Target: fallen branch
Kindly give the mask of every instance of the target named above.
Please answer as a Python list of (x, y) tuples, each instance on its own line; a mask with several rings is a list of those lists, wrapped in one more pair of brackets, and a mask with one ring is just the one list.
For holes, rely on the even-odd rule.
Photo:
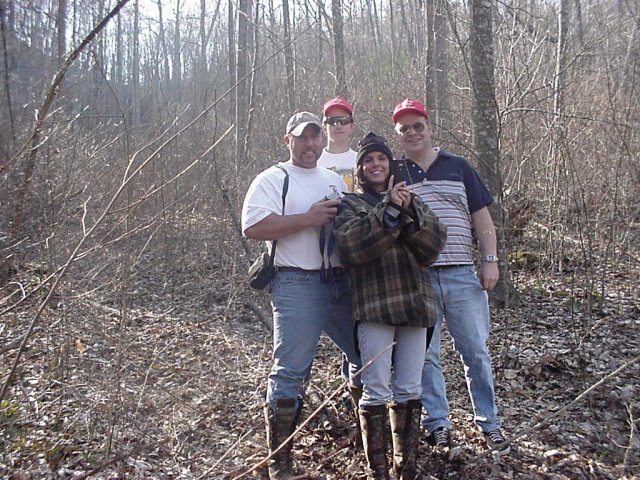
[(106, 461), (94, 468), (88, 472), (79, 476), (74, 476), (74, 480), (84, 480), (100, 472), (110, 466), (142, 451), (151, 447), (153, 445), (146, 444), (142, 444), (137, 446), (126, 452), (121, 453)]
[(629, 422), (630, 429), (628, 446), (624, 447), (625, 451), (622, 468), (623, 474), (632, 475), (631, 453), (633, 449), (636, 442), (635, 435), (636, 437), (636, 429), (635, 425), (636, 421), (633, 414), (633, 410), (631, 406), (627, 405), (627, 410), (629, 417)]
[(618, 375), (618, 374), (636, 363), (640, 360), (640, 354), (634, 358), (608, 374), (581, 393), (573, 400), (552, 414), (544, 418), (536, 424), (529, 428), (509, 438), (498, 447), (488, 450), (477, 456), (473, 464), (501, 449), (532, 433), (541, 429), (553, 420), (561, 416), (570, 409), (587, 397), (591, 393), (599, 387)]
[[(252, 466), (250, 469), (233, 478), (232, 480), (236, 480), (245, 476), (251, 473), (266, 463), (275, 455), (305, 427), (311, 420), (315, 418), (330, 401), (340, 393), (343, 392), (348, 383), (348, 379), (340, 385), (295, 429), (279, 446), (266, 457)], [(387, 351), (395, 346), (396, 342), (393, 342), (353, 374), (356, 376), (360, 374)], [(298, 478), (307, 478), (305, 475)], [(293, 480), (299, 477), (294, 477)]]
[(272, 320), (271, 316), (266, 313), (262, 307), (252, 300), (248, 299), (245, 302), (246, 306), (250, 308), (257, 316), (261, 323), (270, 331), (272, 331)]
[(23, 341), (25, 337), (24, 335), (22, 336), (17, 338), (4, 345), (0, 346), (0, 354), (3, 354), (11, 350), (18, 348)]

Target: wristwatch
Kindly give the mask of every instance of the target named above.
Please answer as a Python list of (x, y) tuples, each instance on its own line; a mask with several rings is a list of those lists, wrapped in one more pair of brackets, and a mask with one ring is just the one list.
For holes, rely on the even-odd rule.
[(499, 260), (497, 256), (495, 255), (486, 255), (485, 257), (484, 255), (483, 262), (486, 263), (497, 263)]

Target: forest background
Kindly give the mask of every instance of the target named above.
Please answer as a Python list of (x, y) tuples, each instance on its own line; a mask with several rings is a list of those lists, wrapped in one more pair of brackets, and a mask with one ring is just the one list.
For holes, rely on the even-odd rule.
[[(420, 445), (423, 470), (438, 478), (631, 478), (640, 472), (638, 360), (640, 316), (640, 208), (639, 5), (637, 0), (545, 0), (249, 1), (159, 1), (0, 0), (0, 356), (0, 478), (264, 478), (265, 443), (261, 405), (270, 358), (270, 326), (268, 296), (248, 290), (245, 271), (261, 247), (239, 234), (239, 211), (246, 188), (257, 173), (288, 156), (282, 139), (287, 118), (298, 109), (319, 112), (324, 101), (339, 93), (354, 103), (357, 132), (352, 142), (371, 129), (387, 137), (398, 154), (390, 117), (393, 106), (407, 96), (424, 100), (431, 112), (436, 144), (470, 159), (496, 198), (493, 214), (499, 232), (502, 284), (494, 296), (492, 349), (500, 407), (515, 451), (505, 459), (488, 456), (472, 423), (461, 367), (448, 342), (445, 361), (458, 447), (444, 457)], [(347, 443), (349, 417), (339, 401), (339, 355), (325, 340), (319, 350), (305, 416), (314, 416), (296, 437), (296, 465), (312, 478), (363, 478), (363, 455)]]

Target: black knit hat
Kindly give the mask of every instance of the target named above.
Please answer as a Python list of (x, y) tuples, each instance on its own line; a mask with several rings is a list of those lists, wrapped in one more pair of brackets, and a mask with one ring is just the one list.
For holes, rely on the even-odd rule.
[(386, 155), (390, 162), (393, 160), (393, 155), (389, 147), (385, 138), (378, 135), (373, 132), (369, 132), (363, 139), (358, 142), (357, 165), (360, 166), (366, 155), (372, 152), (381, 152)]

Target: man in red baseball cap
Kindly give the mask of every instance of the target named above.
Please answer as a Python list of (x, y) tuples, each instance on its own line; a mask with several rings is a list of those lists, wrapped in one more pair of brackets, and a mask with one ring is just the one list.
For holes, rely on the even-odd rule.
[(323, 107), (323, 124), (327, 138), (327, 145), (318, 161), (318, 165), (327, 168), (336, 172), (342, 177), (351, 192), (354, 188), (354, 173), (356, 165), (356, 152), (349, 147), (349, 139), (355, 129), (354, 125), (353, 110), (352, 104), (338, 95), (325, 103)]
[[(494, 199), (476, 172), (465, 159), (432, 146), (432, 128), (427, 110), (422, 102), (408, 98), (394, 107), (392, 117), (400, 145), (404, 152), (404, 175), (411, 190), (432, 209), (448, 229), (447, 242), (444, 249), (428, 271), (436, 301), (437, 321), (432, 339), (426, 353), (422, 381), (422, 403), (428, 415), (423, 421), (428, 443), (437, 447), (449, 447), (451, 443), (451, 425), (444, 378), (440, 361), (440, 338), (443, 319), (465, 366), (465, 375), (475, 415), (475, 423), (483, 433), (488, 446), (501, 454), (509, 453), (509, 446), (501, 430), (501, 423), (496, 407), (491, 360), (487, 345), (490, 318), (487, 291), (494, 288), (499, 277), (495, 229), (488, 208)], [(481, 256), (481, 264), (476, 275), (473, 256), (474, 236), (477, 240)]]
[[(355, 188), (355, 173), (357, 161), (357, 153), (349, 145), (350, 138), (355, 129), (352, 104), (341, 96), (336, 96), (325, 103), (323, 107), (323, 115), (322, 120), (327, 139), (327, 144), (318, 160), (318, 166), (322, 166), (339, 174), (347, 186), (349, 192), (353, 192)], [(360, 377), (353, 378), (356, 366), (349, 364), (344, 354), (341, 370), (344, 381), (350, 378), (353, 380), (349, 383), (349, 392), (343, 396), (343, 401), (347, 408), (357, 410), (358, 401), (362, 393)], [(356, 442), (360, 440), (360, 435), (356, 435)], [(356, 422), (359, 418), (355, 411)]]

